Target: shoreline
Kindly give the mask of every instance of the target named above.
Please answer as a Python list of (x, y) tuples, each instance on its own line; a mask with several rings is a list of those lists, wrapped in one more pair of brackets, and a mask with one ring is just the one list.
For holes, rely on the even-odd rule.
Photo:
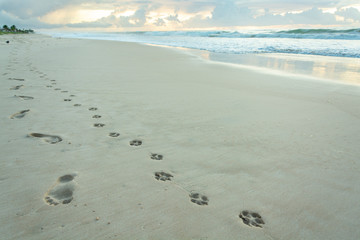
[[(101, 38), (95, 38), (92, 40), (98, 40), (135, 43), (161, 47), (179, 49), (188, 53), (209, 61), (232, 64), (237, 65), (241, 68), (248, 68), (253, 69), (256, 71), (265, 71), (272, 74), (285, 74), (294, 76), (298, 75), (303, 78), (312, 78), (318, 80), (330, 81), (344, 84), (360, 86), (360, 62), (360, 58), (355, 58), (339, 56), (331, 56), (304, 54), (278, 53), (250, 53), (244, 54), (222, 53), (213, 52), (208, 50), (203, 50), (191, 48), (171, 46), (165, 45), (142, 42), (135, 39), (131, 40), (102, 39)], [(64, 36), (65, 38), (76, 39), (87, 39), (91, 40), (91, 38), (84, 37)], [(53, 33), (47, 36), (51, 36), (55, 34)]]
[[(359, 181), (360, 131), (359, 88), (348, 85), (306, 80), (299, 76), (275, 75), (202, 60), (195, 56), (160, 47), (112, 41), (54, 38), (39, 35), (11, 37), (9, 45), (0, 43), (0, 64), (6, 68), (0, 70), (0, 77), (4, 87), (0, 91), (2, 115), (0, 121), (4, 127), (0, 140), (3, 155), (0, 182), (0, 222), (3, 239), (178, 239), (333, 239), (354, 239), (360, 235), (356, 218), (360, 211), (357, 203), (360, 196)], [(252, 221), (260, 215), (264, 225), (246, 224), (249, 215), (245, 211), (253, 212)]]

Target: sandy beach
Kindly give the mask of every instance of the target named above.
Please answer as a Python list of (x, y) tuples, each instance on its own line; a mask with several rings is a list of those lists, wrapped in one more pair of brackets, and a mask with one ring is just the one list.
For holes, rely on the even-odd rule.
[(0, 35), (1, 124), (0, 211), (0, 240), (32, 239), (223, 239), (328, 239), (360, 239), (358, 223), (360, 190), (360, 87), (297, 76), (278, 75), (206, 61), (174, 49), (130, 43), (94, 40), (62, 39), (36, 35)]

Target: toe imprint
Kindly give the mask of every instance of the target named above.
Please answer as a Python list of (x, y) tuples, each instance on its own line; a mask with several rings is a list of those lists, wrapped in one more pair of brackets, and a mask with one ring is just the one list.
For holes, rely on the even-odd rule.
[(102, 123), (96, 123), (95, 122), (94, 127), (103, 127), (106, 125)]
[(81, 104), (74, 104), (73, 106), (77, 107), (81, 106)]
[(155, 172), (155, 179), (162, 181), (171, 181), (171, 178), (173, 178), (173, 175), (170, 174), (165, 172)]
[(18, 119), (23, 118), (26, 114), (26, 113), (30, 111), (29, 109), (27, 110), (23, 110), (10, 116), (11, 119), (17, 118)]
[(58, 181), (63, 183), (71, 181), (74, 179), (74, 175), (68, 174), (66, 175), (62, 175), (64, 176), (59, 177)]
[(265, 223), (262, 218), (258, 213), (245, 210), (241, 212), (239, 216), (243, 221), (243, 223), (251, 227), (254, 226), (254, 227), (258, 227), (262, 228), (262, 224), (263, 226)]
[(95, 119), (101, 118), (101, 115), (93, 115), (92, 118), (97, 118)]
[(130, 140), (130, 145), (133, 146), (138, 146), (142, 145), (142, 141), (140, 140), (132, 140), (131, 142)]
[(120, 133), (114, 132), (109, 133), (109, 136), (112, 137), (116, 137), (120, 136)]
[(162, 160), (163, 159), (163, 155), (158, 154), (154, 153), (151, 154), (151, 159), (156, 160)]
[(93, 107), (89, 108), (90, 111), (95, 111), (99, 108)]
[(72, 101), (72, 99), (64, 99), (64, 101)]
[(54, 135), (50, 135), (38, 133), (30, 133), (28, 136), (32, 137), (41, 138), (46, 142), (51, 144), (55, 144), (62, 141), (62, 138), (58, 136)]
[(68, 174), (58, 178), (57, 183), (50, 189), (48, 191), (45, 195), (44, 200), (48, 205), (55, 206), (59, 204), (66, 204), (70, 203), (73, 199), (73, 194), (75, 187), (73, 180), (76, 175), (74, 174)]
[(207, 196), (197, 193), (192, 193), (188, 196), (190, 196), (190, 201), (198, 205), (202, 206), (204, 205), (208, 205), (209, 200)]

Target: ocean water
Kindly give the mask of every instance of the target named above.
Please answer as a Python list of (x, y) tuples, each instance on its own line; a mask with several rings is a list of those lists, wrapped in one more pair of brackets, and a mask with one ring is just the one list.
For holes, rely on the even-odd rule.
[(260, 30), (251, 32), (225, 31), (176, 31), (160, 32), (156, 31), (150, 32), (125, 32), (103, 33), (52, 33), (51, 35), (55, 37), (86, 38), (89, 39), (99, 39), (120, 41), (145, 43), (203, 50), (218, 53), (245, 54), (250, 53), (277, 53), (300, 54), (360, 58), (360, 29), (339, 30), (329, 29), (295, 29), (297, 30), (279, 31), (268, 31)]
[[(298, 73), (303, 74), (356, 84), (360, 84), (360, 29), (348, 29), (344, 30), (334, 29), (294, 29), (292, 30), (272, 30), (240, 31), (175, 31), (123, 32), (101, 33), (100, 32), (82, 33), (69, 32), (55, 33), (47, 33), (54, 37), (92, 39), (111, 40), (115, 41), (132, 42), (184, 48), (208, 52), (207, 59), (212, 60), (261, 67), (265, 67), (297, 74)], [(308, 67), (304, 71), (304, 66), (309, 66), (303, 62), (313, 61), (313, 56), (318, 56), (316, 64), (318, 69), (320, 63), (320, 68), (326, 68), (321, 71), (334, 73), (333, 75), (319, 75), (312, 69)], [(279, 61), (284, 62), (287, 58), (291, 59), (292, 65), (291, 69), (279, 68)], [(271, 56), (268, 62), (264, 63), (264, 56)], [(274, 58), (275, 54), (289, 57)], [(335, 68), (338, 74), (335, 73), (334, 69), (325, 69), (327, 68)], [(329, 57), (327, 60), (323, 57)]]

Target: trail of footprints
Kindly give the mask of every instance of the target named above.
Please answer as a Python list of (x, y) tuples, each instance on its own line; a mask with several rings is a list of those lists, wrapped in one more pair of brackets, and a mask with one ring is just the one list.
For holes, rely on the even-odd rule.
[[(58, 178), (55, 184), (45, 193), (44, 200), (48, 205), (53, 206), (64, 204), (69, 204), (73, 199), (73, 195), (75, 188), (75, 180), (76, 174), (67, 174)], [(263, 219), (259, 213), (246, 210), (240, 211), (239, 217), (245, 226), (262, 228), (265, 223)], [(60, 142), (63, 140), (60, 136), (41, 133), (30, 133), (27, 137), (39, 139), (50, 144), (55, 144)], [(199, 206), (209, 206), (209, 197), (197, 192), (189, 192), (189, 201)], [(159, 171), (154, 173), (155, 180), (163, 182), (172, 181), (174, 177), (172, 174), (164, 171)], [(22, 119), (30, 112), (30, 108), (25, 110), (22, 110), (10, 116), (11, 119)], [(150, 153), (150, 159), (157, 161), (163, 161), (164, 157), (162, 154), (154, 153)], [(137, 139), (129, 141), (129, 145), (133, 147), (138, 147), (142, 145), (144, 141)], [(15, 95), (15, 97), (25, 100), (32, 100), (34, 97), (22, 95)], [(110, 132), (107, 136), (114, 138), (119, 137), (121, 133), (115, 132)], [(105, 123), (94, 123), (92, 127), (100, 128), (105, 127)], [(25, 87), (22, 85), (17, 85), (10, 88), (10, 90), (19, 90)], [(45, 86), (48, 88), (52, 88), (56, 84), (56, 80), (50, 80), (50, 84)], [(22, 78), (8, 78), (9, 80), (18, 81), (26, 81)], [(41, 78), (46, 78), (46, 74), (39, 71), (37, 71)], [(91, 117), (97, 119), (103, 118), (100, 114), (96, 114)], [(97, 111), (98, 107), (89, 107), (88, 111)], [(64, 102), (71, 102), (72, 98), (64, 98)], [(81, 107), (83, 104), (77, 103), (72, 105), (75, 107)], [(60, 91), (62, 88), (54, 88), (55, 91)], [(65, 90), (62, 90), (61, 93), (69, 93)], [(36, 71), (33, 67), (31, 71)], [(70, 95), (70, 97), (75, 97), (75, 95)]]

